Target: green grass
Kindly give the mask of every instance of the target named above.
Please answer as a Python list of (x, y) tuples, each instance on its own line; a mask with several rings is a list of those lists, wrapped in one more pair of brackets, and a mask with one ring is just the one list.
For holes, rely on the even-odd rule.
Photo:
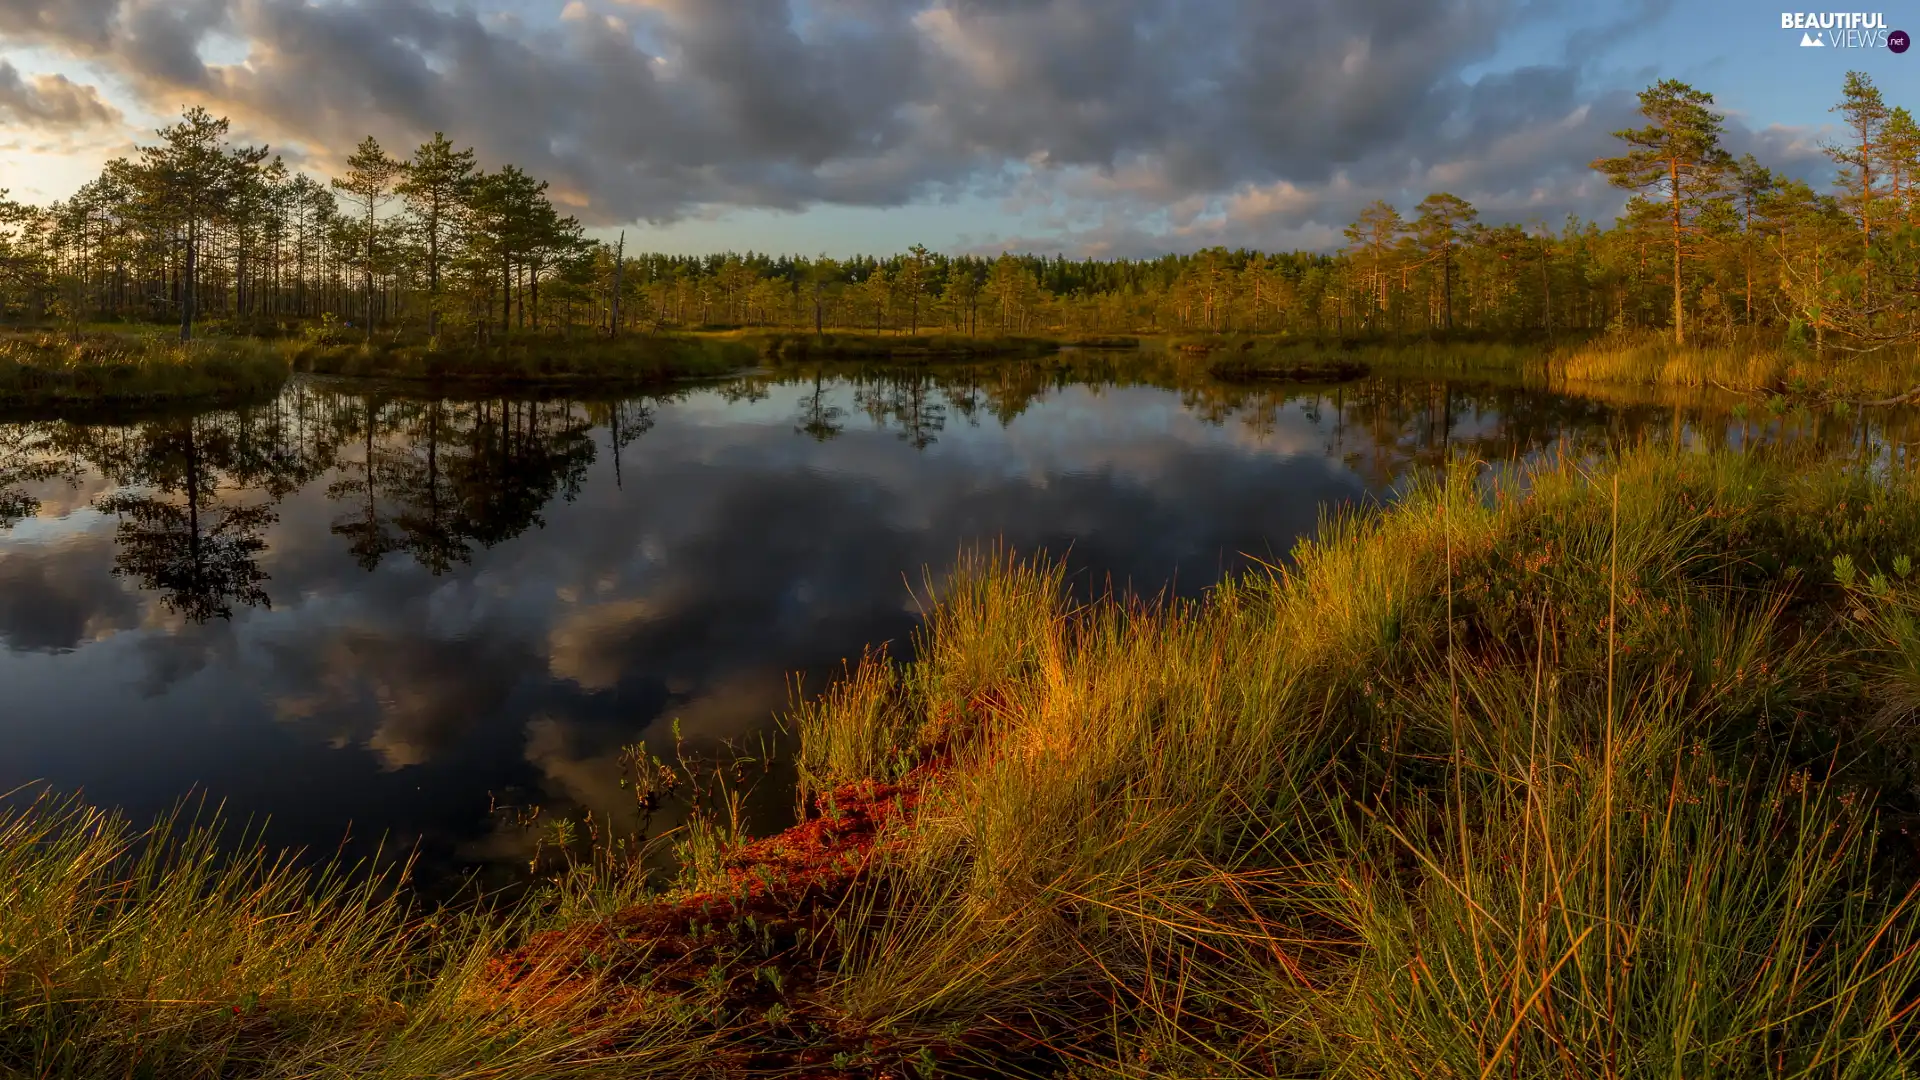
[(91, 404), (98, 405), (179, 401), (227, 401), (270, 396), (285, 382), (291, 368), (285, 356), (271, 343), (239, 340), (212, 340), (182, 344), (167, 337), (150, 335), (41, 333), (0, 337), (0, 405)]
[(444, 381), (479, 381), (525, 383), (560, 382), (660, 382), (678, 378), (724, 376), (757, 363), (756, 353), (738, 342), (701, 335), (628, 335), (620, 338), (529, 336), (481, 346), (458, 343), (373, 343), (300, 341), (286, 343), (298, 370), (329, 375)]
[[(925, 588), (926, 616), (908, 661), (872, 651), (790, 718), (804, 788), (933, 777), (816, 921), (832, 930), (809, 939), (807, 1016), (930, 1069), (1031, 1069), (1041, 1075), (1402, 1077), (1617, 1076), (1910, 1077), (1920, 1060), (1920, 919), (1912, 907), (1920, 870), (1896, 829), (1914, 768), (1901, 734), (1920, 708), (1920, 480), (1780, 452), (1739, 455), (1644, 448), (1613, 461), (1554, 461), (1523, 472), (1465, 465), (1419, 484), (1389, 509), (1334, 513), (1283, 565), (1238, 575), (1193, 601), (1075, 596), (1059, 563), (996, 552), (973, 555)], [(203, 833), (164, 830), (147, 841), (75, 804), (44, 803), (0, 820), (0, 1069), (48, 1076), (195, 1075), (698, 1075), (724, 1044), (730, 1075), (752, 1075), (756, 1037), (788, 1047), (813, 1036), (776, 1012), (717, 1015), (702, 989), (651, 997), (645, 955), (600, 982), (590, 974), (639, 893), (607, 867), (569, 877), (533, 909), (417, 914), (388, 892), (255, 854), (221, 864)], [(540, 925), (568, 925), (590, 948), (526, 953), (570, 963), (558, 995), (500, 992), (485, 959)], [(683, 888), (725, 888), (725, 853), (708, 851)]]

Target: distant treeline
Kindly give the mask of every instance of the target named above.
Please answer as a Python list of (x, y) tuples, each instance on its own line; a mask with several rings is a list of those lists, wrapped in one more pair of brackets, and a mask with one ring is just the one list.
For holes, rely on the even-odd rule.
[(1277, 332), (1358, 335), (1458, 332), (1500, 335), (1649, 330), (1727, 338), (1758, 329), (1824, 346), (1871, 349), (1916, 338), (1920, 262), (1914, 229), (1920, 134), (1906, 108), (1889, 108), (1866, 74), (1851, 73), (1836, 108), (1847, 136), (1826, 150), (1841, 169), (1836, 193), (1825, 193), (1723, 150), (1712, 96), (1670, 79), (1640, 94), (1647, 127), (1619, 132), (1625, 152), (1592, 165), (1634, 196), (1618, 221), (1486, 225), (1466, 200), (1437, 191), (1403, 212), (1379, 200), (1345, 230), (1347, 245), (1336, 254), (1218, 249), (1140, 260), (946, 256), (917, 245), (901, 255), (841, 259), (725, 253), (701, 257), (626, 252), (624, 244), (588, 240), (578, 222), (556, 209), (545, 184), (510, 164), (490, 172), (440, 134), (400, 159), (366, 138), (348, 159), (345, 174), (325, 181), (292, 170), (265, 148), (231, 145), (227, 122), (195, 107), (134, 158), (117, 160), (70, 198), (42, 208), (0, 200), (0, 317), (14, 322), (175, 321), (187, 337), (196, 317), (213, 316), (244, 331), (272, 332), (293, 322), (352, 323), (352, 334), (461, 334), (471, 341), (518, 329), (597, 331), (747, 327), (977, 333)]

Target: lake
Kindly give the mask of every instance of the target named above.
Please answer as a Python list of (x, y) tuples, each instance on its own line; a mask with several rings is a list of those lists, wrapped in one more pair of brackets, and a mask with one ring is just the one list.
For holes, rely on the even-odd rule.
[[(430, 870), (524, 865), (535, 842), (531, 814), (643, 828), (622, 776), (625, 747), (777, 757), (777, 720), (797, 679), (814, 688), (869, 644), (908, 654), (925, 581), (970, 546), (999, 543), (1067, 558), (1077, 588), (1192, 593), (1256, 561), (1276, 561), (1331, 508), (1387, 497), (1413, 471), (1458, 454), (1502, 462), (1554, 447), (1646, 438), (1737, 439), (1750, 430), (1710, 402), (1594, 399), (1437, 378), (1377, 378), (1340, 386), (1231, 387), (1140, 375), (1119, 359), (886, 371), (839, 368), (770, 374), (628, 398), (428, 396), (401, 388), (298, 379), (270, 404), (134, 416), (0, 422), (0, 790), (37, 782), (146, 819), (191, 795), (263, 825), (269, 841), (328, 851), (416, 848)], [(778, 764), (744, 770), (761, 827), (790, 821), (792, 792)], [(1856, 431), (1837, 419), (1822, 437), (1850, 441)]]

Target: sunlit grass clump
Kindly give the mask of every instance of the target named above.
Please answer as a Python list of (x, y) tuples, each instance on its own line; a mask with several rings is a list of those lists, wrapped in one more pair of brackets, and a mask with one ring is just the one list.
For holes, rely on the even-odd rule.
[(45, 797), (0, 813), (0, 1075), (43, 1077), (557, 1076), (605, 1070), (617, 1061), (690, 1063), (693, 1047), (624, 1039), (617, 1054), (606, 1048), (632, 1017), (596, 1017), (588, 1001), (529, 1001), (504, 994), (489, 969), (496, 955), (532, 928), (533, 914), (491, 910), (420, 912), (407, 903), (387, 875), (353, 873), (340, 866), (305, 867), (239, 837), (220, 844), (217, 821), (172, 817), (146, 829), (76, 802)]
[(1817, 356), (1811, 345), (1791, 347), (1770, 341), (1676, 345), (1663, 335), (1609, 336), (1566, 349), (1554, 358), (1554, 377), (1569, 384), (1612, 383), (1698, 387), (1879, 399), (1905, 395), (1920, 388), (1920, 355), (1905, 347), (1863, 352), (1834, 347)]
[(271, 395), (284, 383), (291, 369), (288, 359), (272, 342), (228, 339), (183, 343), (165, 336), (107, 333), (74, 335), (47, 333), (0, 337), (0, 405), (31, 405), (47, 403), (111, 404), (187, 400), (230, 400)]
[(1885, 739), (1915, 708), (1920, 501), (1912, 481), (1730, 456), (1672, 457), (1646, 451), (1592, 474), (1565, 464), (1492, 486), (1461, 470), (1381, 514), (1334, 517), (1284, 568), (1232, 580), (1197, 603), (1074, 602), (1055, 568), (991, 558), (963, 562), (908, 665), (874, 661), (799, 717), (803, 769), (818, 785), (936, 755), (949, 762), (871, 885), (873, 921), (841, 955), (840, 1003), (888, 1028), (1043, 1029), (1063, 1054), (1127, 1075), (1502, 1076), (1778, 1075), (1905, 1076), (1914, 1065), (1920, 953), (1912, 861), (1881, 813), (1902, 797), (1905, 757)]

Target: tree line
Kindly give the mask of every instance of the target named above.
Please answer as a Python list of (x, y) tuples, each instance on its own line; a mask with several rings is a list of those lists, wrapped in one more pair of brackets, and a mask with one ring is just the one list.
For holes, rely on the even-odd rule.
[(1236, 332), (1354, 335), (1471, 333), (1515, 336), (1661, 329), (1680, 342), (1761, 332), (1807, 338), (1814, 346), (1870, 349), (1920, 338), (1920, 257), (1913, 228), (1920, 209), (1920, 130), (1905, 107), (1889, 107), (1867, 74), (1848, 73), (1836, 107), (1844, 137), (1824, 148), (1839, 170), (1829, 192), (1725, 150), (1712, 95), (1667, 79), (1639, 94), (1646, 126), (1617, 132), (1623, 151), (1591, 166), (1632, 195), (1618, 220), (1486, 224), (1467, 200), (1437, 191), (1403, 212), (1383, 199), (1362, 209), (1337, 252), (1268, 252), (1220, 247), (1151, 259), (944, 255), (917, 245), (901, 255), (842, 258), (727, 253), (701, 257), (627, 252), (625, 240), (597, 241), (554, 205), (546, 184), (511, 164), (489, 171), (441, 134), (399, 157), (367, 137), (327, 181), (292, 169), (266, 148), (233, 145), (227, 121), (194, 107), (134, 157), (114, 161), (71, 197), (42, 208), (0, 199), (0, 318), (18, 324), (128, 320), (176, 322), (184, 339), (206, 318), (230, 331), (271, 333), (293, 326), (343, 334), (466, 335), (477, 341), (523, 332), (600, 333), (738, 327), (825, 331), (1094, 334)]

